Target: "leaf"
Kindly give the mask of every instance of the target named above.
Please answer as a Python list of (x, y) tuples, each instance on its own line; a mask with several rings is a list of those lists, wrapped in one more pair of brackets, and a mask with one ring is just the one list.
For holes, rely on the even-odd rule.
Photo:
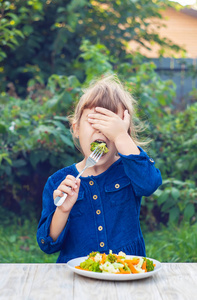
[(40, 160), (40, 155), (39, 157), (38, 152), (34, 151), (33, 150), (30, 154), (30, 162), (34, 168), (35, 168), (37, 164)]
[(162, 195), (163, 191), (159, 189), (157, 189), (154, 193), (155, 196), (160, 197)]
[(0, 133), (2, 134), (6, 133), (7, 130), (5, 125), (2, 123), (0, 123)]
[(5, 168), (5, 172), (9, 177), (11, 174), (12, 170), (10, 166), (6, 166)]
[(162, 212), (167, 212), (170, 210), (168, 209), (175, 205), (175, 203), (172, 198), (168, 198), (164, 204), (163, 205), (161, 209)]
[(67, 145), (73, 148), (74, 148), (74, 145), (72, 141), (71, 142), (71, 138), (70, 140), (67, 136), (60, 134), (60, 137), (63, 142)]
[(195, 210), (194, 205), (193, 203), (188, 203), (186, 206), (185, 210), (184, 211), (184, 218), (188, 220), (195, 214)]
[(17, 15), (12, 13), (7, 13), (6, 15), (13, 19), (16, 23), (19, 22), (19, 19)]
[(33, 32), (33, 27), (29, 25), (25, 25), (24, 24), (23, 29), (24, 34), (29, 35)]
[(169, 214), (169, 222), (173, 222), (178, 221), (180, 213), (180, 211), (178, 207), (176, 206), (177, 207), (172, 207), (174, 208), (170, 209)]
[(16, 235), (12, 235), (9, 237), (9, 241), (12, 243), (15, 243), (17, 239), (17, 236)]
[(34, 134), (39, 136), (40, 132), (47, 132), (53, 134), (54, 134), (54, 128), (51, 126), (41, 125), (34, 130)]
[(172, 197), (176, 200), (180, 197), (180, 193), (178, 189), (173, 187), (172, 186), (171, 193)]
[(9, 157), (8, 153), (1, 153), (0, 156), (0, 166), (4, 158), (4, 160), (6, 160), (11, 166), (12, 162), (11, 159)]
[(12, 160), (8, 157), (4, 157), (4, 161), (5, 159), (8, 163), (8, 164), (12, 165)]
[(24, 37), (23, 33), (19, 30), (16, 30), (15, 28), (15, 33), (21, 37), (21, 38), (25, 38)]
[(157, 201), (159, 205), (160, 205), (166, 201), (168, 199), (169, 195), (169, 191), (163, 191), (161, 195), (158, 197)]
[(52, 123), (62, 130), (65, 131), (66, 128), (64, 124), (63, 124), (59, 121), (54, 121), (56, 120), (52, 121)]
[(56, 120), (60, 120), (63, 121), (68, 122), (68, 117), (62, 116), (54, 116), (55, 121)]
[(19, 159), (17, 160), (13, 160), (12, 163), (13, 167), (18, 168), (25, 166), (27, 164), (25, 160), (23, 159)]
[(58, 104), (59, 100), (60, 99), (56, 96), (53, 97), (53, 98), (48, 101), (47, 101), (46, 105), (48, 108), (52, 108), (56, 106)]
[(76, 76), (69, 76), (68, 78), (69, 84), (72, 88), (81, 86), (80, 82), (79, 81)]
[(172, 183), (178, 185), (182, 186), (186, 184), (185, 182), (178, 180), (173, 180)]

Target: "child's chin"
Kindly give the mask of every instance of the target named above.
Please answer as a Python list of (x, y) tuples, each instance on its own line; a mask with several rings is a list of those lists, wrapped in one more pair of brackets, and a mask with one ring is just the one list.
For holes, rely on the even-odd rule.
[(107, 151), (107, 153), (103, 153), (101, 157), (101, 159), (107, 158), (106, 157), (108, 153)]
[(105, 163), (107, 160), (107, 153), (105, 154), (103, 154), (98, 162), (98, 165), (100, 163), (101, 164)]
[(101, 157), (102, 159), (105, 155), (106, 156), (107, 153), (103, 153)]

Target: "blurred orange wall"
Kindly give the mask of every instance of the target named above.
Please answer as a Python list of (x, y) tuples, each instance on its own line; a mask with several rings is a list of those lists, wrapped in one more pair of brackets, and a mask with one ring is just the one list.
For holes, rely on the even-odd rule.
[[(177, 12), (174, 8), (169, 8), (161, 13), (164, 19), (159, 21), (161, 24), (165, 24), (167, 26), (157, 29), (155, 24), (156, 20), (152, 19), (148, 21), (152, 23), (151, 24), (150, 28), (154, 30), (162, 37), (166, 37), (176, 44), (185, 48), (187, 52), (186, 57), (191, 58), (197, 58), (197, 10), (187, 9), (182, 10)], [(159, 46), (154, 44), (150, 44), (146, 43), (151, 49), (151, 51), (145, 49), (140, 46), (135, 42), (131, 41), (129, 44), (129, 49), (134, 51), (138, 49), (140, 53), (148, 57), (157, 58), (158, 54)], [(172, 52), (168, 51), (163, 57), (172, 57)], [(174, 57), (178, 58), (182, 56), (175, 54)]]

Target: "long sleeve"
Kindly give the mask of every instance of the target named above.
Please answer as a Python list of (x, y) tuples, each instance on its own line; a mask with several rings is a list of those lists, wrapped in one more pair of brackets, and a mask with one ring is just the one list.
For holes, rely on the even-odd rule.
[(40, 221), (38, 225), (37, 236), (37, 241), (42, 251), (49, 254), (56, 252), (61, 250), (63, 242), (65, 241), (65, 237), (67, 233), (69, 226), (69, 218), (66, 225), (64, 229), (61, 233), (56, 241), (54, 242), (52, 238), (49, 236), (50, 228), (51, 221), (56, 208), (54, 204), (53, 197), (53, 192), (56, 188), (53, 182), (51, 177), (50, 176), (44, 188), (43, 195), (43, 206), (42, 213)]
[(136, 196), (140, 197), (145, 196), (149, 196), (162, 184), (162, 180), (160, 170), (155, 167), (155, 163), (153, 159), (149, 157), (145, 151), (140, 147), (137, 147), (141, 150), (139, 155), (132, 155), (132, 154), (127, 156), (120, 153), (119, 154), (122, 160), (124, 167), (126, 175), (130, 178)]

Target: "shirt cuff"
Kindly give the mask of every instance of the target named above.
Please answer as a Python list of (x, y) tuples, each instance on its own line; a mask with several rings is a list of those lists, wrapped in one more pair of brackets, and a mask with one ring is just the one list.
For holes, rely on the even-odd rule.
[(121, 156), (119, 157), (127, 158), (132, 160), (132, 159), (134, 160), (143, 158), (148, 156), (146, 152), (139, 146), (137, 146), (140, 151), (140, 154), (132, 154), (126, 155), (119, 153), (117, 153)]
[(137, 146), (140, 151), (140, 154), (136, 154), (124, 155), (120, 153), (118, 153), (121, 158), (123, 158), (123, 160), (126, 159), (135, 161), (140, 160), (138, 161), (146, 159), (148, 160), (150, 164), (154, 165), (155, 163), (155, 162), (152, 158), (151, 159), (148, 155), (140, 146)]
[(54, 212), (52, 212), (48, 217), (44, 226), (45, 226), (44, 232), (43, 233), (45, 234), (39, 236), (39, 242), (43, 245), (44, 249), (45, 247), (48, 248), (49, 252), (50, 250), (53, 252), (59, 251), (61, 246), (65, 239), (69, 226), (70, 221), (68, 217), (68, 219), (66, 224), (64, 228), (58, 237), (56, 241), (53, 241), (52, 237), (50, 235), (49, 237), (50, 230), (50, 226)]

